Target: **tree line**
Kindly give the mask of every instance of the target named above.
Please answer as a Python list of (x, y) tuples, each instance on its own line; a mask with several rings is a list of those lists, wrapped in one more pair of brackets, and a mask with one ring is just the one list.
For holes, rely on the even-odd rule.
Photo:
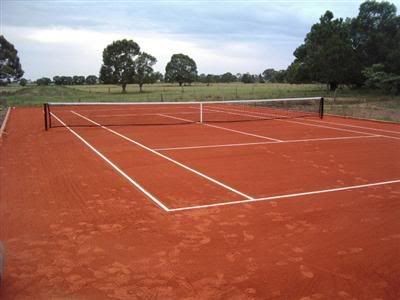
[[(333, 12), (327, 11), (320, 18), (318, 23), (314, 24), (301, 45), (294, 50), (295, 59), (286, 70), (265, 69), (261, 74), (233, 74), (229, 72), (220, 75), (210, 74), (198, 74), (196, 62), (189, 56), (181, 53), (172, 55), (171, 59), (166, 66), (164, 75), (159, 72), (155, 72), (153, 68), (157, 61), (155, 57), (141, 50), (139, 45), (132, 40), (125, 39), (116, 41), (106, 47), (103, 52), (103, 62), (100, 68), (99, 77), (92, 75), (86, 77), (82, 76), (55, 76), (52, 80), (45, 77), (39, 79), (35, 82), (40, 85), (46, 85), (52, 82), (56, 85), (74, 85), (104, 83), (121, 85), (122, 93), (126, 91), (127, 84), (138, 84), (142, 93), (144, 84), (149, 84), (161, 81), (168, 82), (176, 82), (180, 85), (187, 84), (197, 81), (208, 84), (224, 82), (263, 83), (267, 82), (308, 83), (318, 82), (327, 84), (330, 90), (334, 90), (340, 85), (383, 89), (392, 93), (400, 93), (400, 17), (394, 4), (383, 1), (368, 0), (360, 5), (358, 15), (353, 18), (334, 18)], [(0, 36), (0, 84), (21, 79), (23, 72), (16, 50), (12, 44), (5, 40), (4, 36)], [(27, 80), (20, 80), (21, 85), (26, 84)]]
[[(54, 76), (52, 80), (51, 79), (47, 77), (43, 77), (37, 80), (36, 81), (37, 85), (48, 85), (52, 83), (56, 85), (92, 85), (99, 83), (98, 77), (96, 75), (80, 76), (76, 76)], [(26, 82), (23, 83), (25, 84), (21, 84), (21, 80), (20, 82), (21, 85), (26, 85)]]

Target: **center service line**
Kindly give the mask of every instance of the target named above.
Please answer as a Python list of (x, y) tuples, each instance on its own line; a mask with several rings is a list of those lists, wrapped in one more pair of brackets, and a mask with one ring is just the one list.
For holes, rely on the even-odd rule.
[[(270, 140), (276, 142), (284, 142), (281, 140), (265, 136), (254, 134), (242, 131), (232, 129), (215, 125), (208, 124), (204, 123), (201, 123), (202, 125), (219, 129), (232, 132), (237, 133), (244, 135)], [(174, 119), (190, 122), (194, 122), (193, 121), (186, 119), (168, 115), (166, 114), (160, 114), (158, 115)]]

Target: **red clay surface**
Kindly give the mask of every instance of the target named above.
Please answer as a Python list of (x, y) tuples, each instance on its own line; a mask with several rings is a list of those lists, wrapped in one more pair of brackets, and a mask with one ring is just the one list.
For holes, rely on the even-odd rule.
[[(1, 299), (340, 299), (400, 299), (400, 182), (347, 190), (268, 201), (167, 212), (154, 203), (65, 128), (56, 128), (44, 132), (42, 110), (35, 108), (19, 108), (12, 111), (5, 136), (0, 147), (0, 240), (4, 241), (7, 251), (5, 277), (0, 292)], [(389, 181), (400, 180), (400, 125), (331, 117), (322, 119), (308, 119), (215, 124), (242, 133), (196, 124), (187, 125), (111, 127), (117, 132), (152, 149), (207, 146), (211, 148), (160, 150), (162, 154), (253, 198), (265, 197)], [(244, 200), (242, 196), (112, 133), (100, 127), (73, 127), (75, 131), (170, 209)], [(273, 142), (254, 134), (284, 141), (280, 143), (218, 147), (218, 145)], [(296, 141), (291, 140), (325, 138), (329, 140)]]

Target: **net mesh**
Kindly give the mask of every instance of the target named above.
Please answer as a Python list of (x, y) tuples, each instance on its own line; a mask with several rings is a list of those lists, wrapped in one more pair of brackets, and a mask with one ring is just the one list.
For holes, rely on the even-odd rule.
[(97, 103), (93, 102), (81, 103), (45, 103), (45, 123), (46, 128), (65, 126), (113, 126), (154, 125), (170, 125), (194, 123), (198, 122), (203, 123), (230, 122), (256, 121), (283, 118), (323, 117), (323, 98), (302, 98), (255, 100), (221, 101), (193, 102), (145, 102), (127, 103), (117, 102)]

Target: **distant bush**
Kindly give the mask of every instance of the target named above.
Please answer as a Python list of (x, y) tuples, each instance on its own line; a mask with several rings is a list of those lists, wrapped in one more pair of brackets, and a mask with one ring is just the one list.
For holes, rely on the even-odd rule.
[(400, 75), (385, 72), (385, 66), (382, 64), (375, 64), (371, 67), (365, 68), (362, 72), (366, 79), (365, 84), (368, 87), (374, 89), (381, 89), (388, 93), (395, 94), (400, 94)]
[(27, 82), (28, 81), (24, 78), (20, 79), (19, 82), (20, 86), (26, 86)]
[(93, 85), (98, 83), (98, 79), (97, 76), (93, 75), (90, 75), (86, 77), (85, 82), (88, 85)]
[(41, 78), (37, 80), (36, 79), (36, 84), (40, 86), (46, 86), (50, 84), (51, 83), (51, 79), (46, 77), (43, 77)]

